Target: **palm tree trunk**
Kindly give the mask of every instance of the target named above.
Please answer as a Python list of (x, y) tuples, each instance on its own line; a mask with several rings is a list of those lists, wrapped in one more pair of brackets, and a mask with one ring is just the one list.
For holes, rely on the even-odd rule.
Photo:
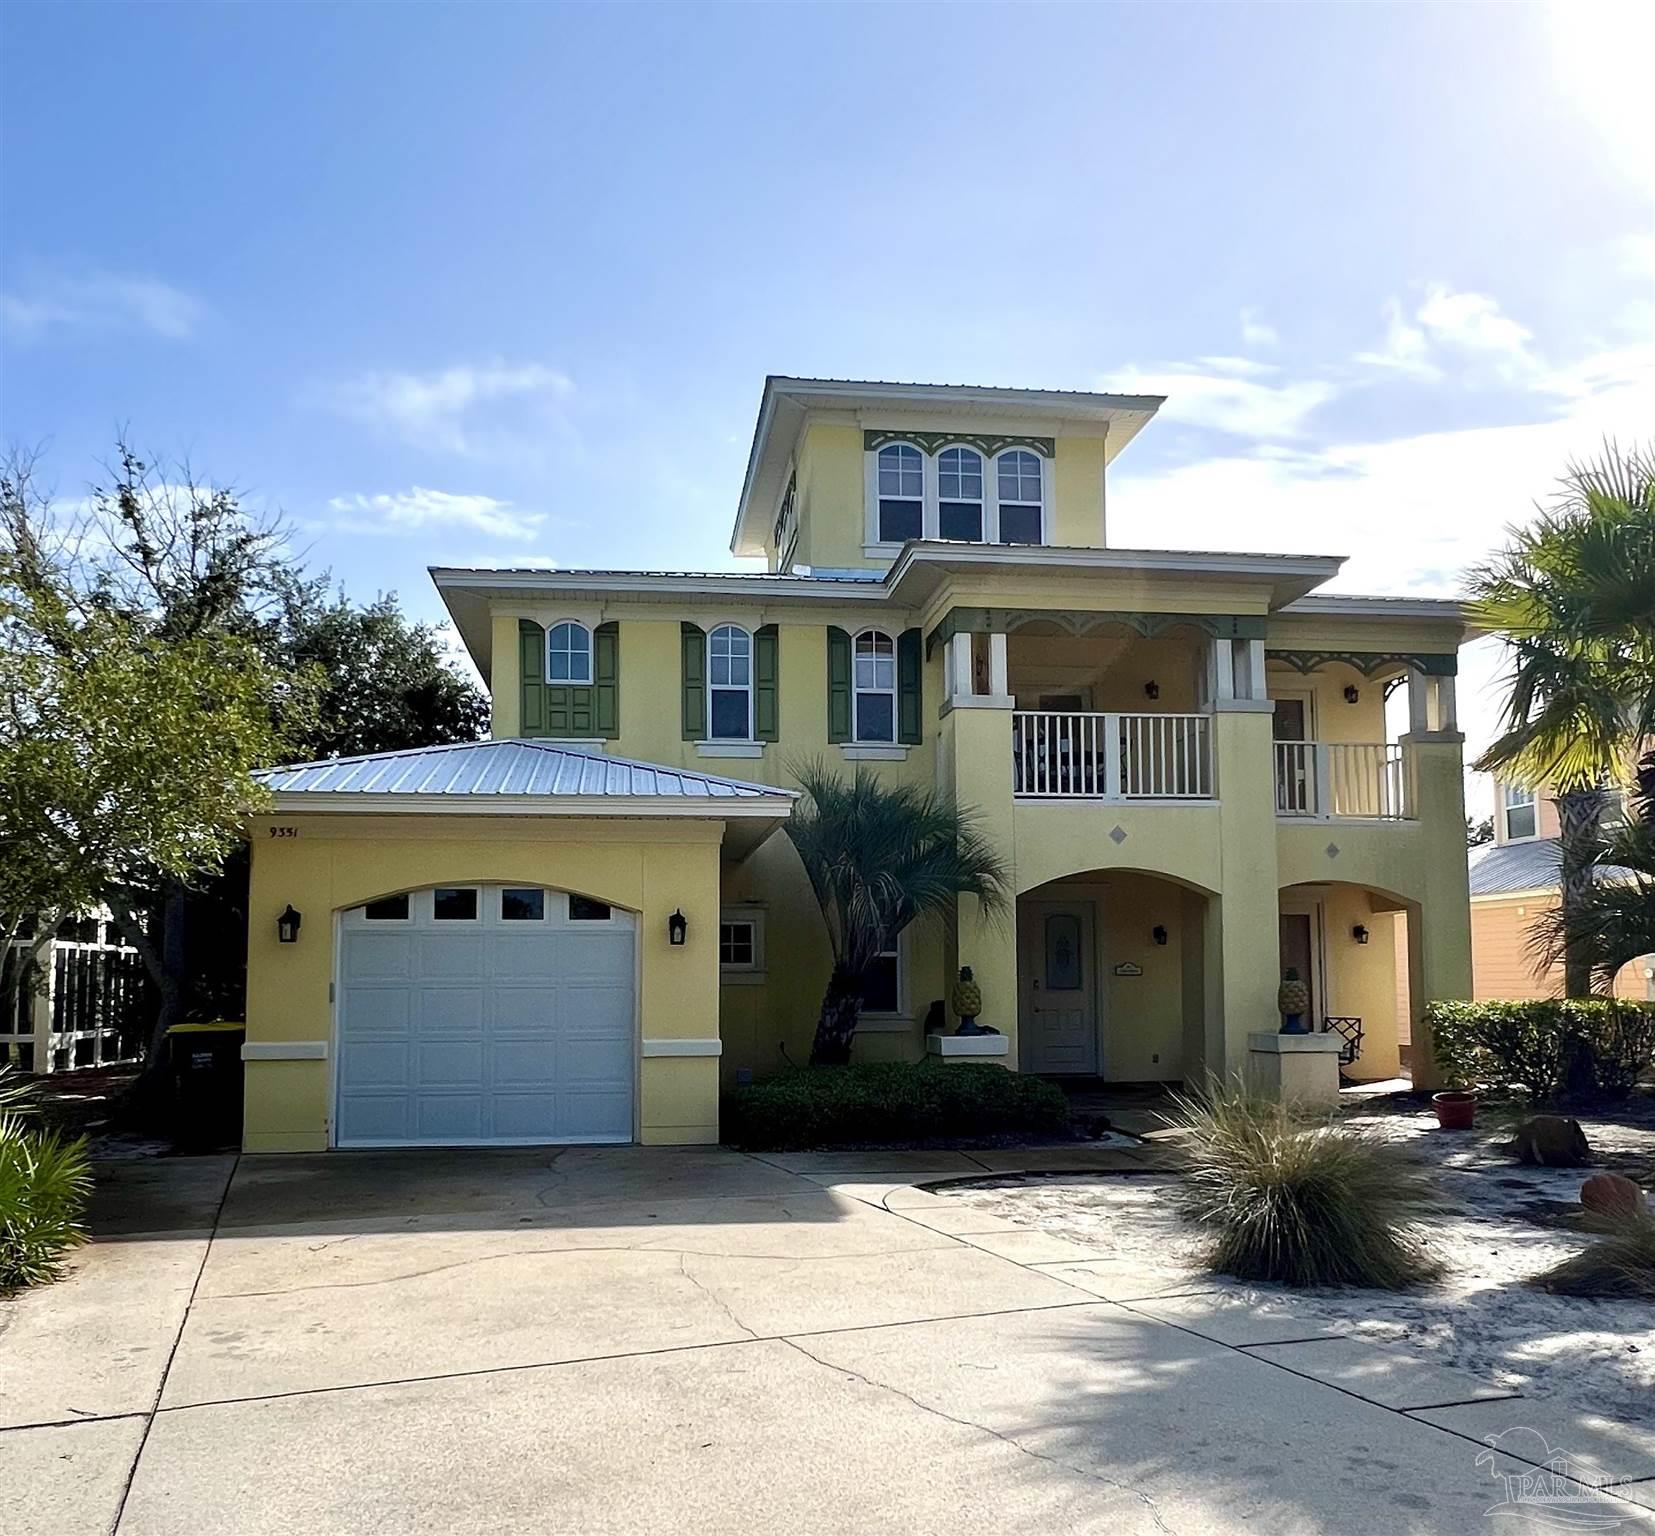
[[(1600, 815), (1600, 791), (1593, 789), (1566, 792), (1557, 796), (1560, 825), (1560, 879), (1562, 916), (1568, 933), (1574, 933), (1592, 887), (1591, 857)], [(1592, 996), (1592, 958), (1589, 945), (1572, 936), (1566, 940), (1564, 956), (1564, 993), (1569, 999)]]
[(823, 1000), (809, 1061), (812, 1066), (848, 1064), (863, 1001), (861, 980), (836, 963)]

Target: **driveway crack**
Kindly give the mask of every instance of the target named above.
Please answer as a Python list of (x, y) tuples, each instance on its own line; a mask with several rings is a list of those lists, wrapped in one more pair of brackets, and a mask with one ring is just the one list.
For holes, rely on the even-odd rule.
[(690, 1272), (687, 1265), (688, 1253), (680, 1251), (678, 1255), (680, 1275), (721, 1310), (732, 1325), (746, 1335), (749, 1340), (756, 1340), (759, 1335), (742, 1323), (728, 1303), (714, 1290)]
[(1129, 1496), (1143, 1507), (1158, 1531), (1171, 1534), (1154, 1497), (1126, 1480), (1113, 1478), (1031, 1448), (1012, 1436), (980, 1422), (953, 1414), (902, 1389), (816, 1355), (792, 1338), (783, 1338), (779, 1341), (785, 1343), (815, 1363), (871, 1388), (899, 1397), (921, 1411), (959, 1426), (988, 1435), (1022, 1455), (1076, 1475)]

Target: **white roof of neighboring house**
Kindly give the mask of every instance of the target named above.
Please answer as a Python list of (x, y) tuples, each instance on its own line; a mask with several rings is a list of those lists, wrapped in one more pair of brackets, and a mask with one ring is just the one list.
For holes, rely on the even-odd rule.
[[(1488, 843), (1468, 851), (1471, 898), (1501, 896), (1536, 891), (1554, 891), (1560, 888), (1560, 841), (1555, 838), (1526, 840), (1502, 845)], [(1599, 879), (1635, 878), (1633, 872), (1616, 866), (1598, 866), (1596, 872)]]

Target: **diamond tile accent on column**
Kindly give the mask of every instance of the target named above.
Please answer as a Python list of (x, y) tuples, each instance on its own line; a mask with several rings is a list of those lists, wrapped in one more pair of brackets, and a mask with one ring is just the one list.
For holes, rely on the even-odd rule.
[(1129, 834), (1124, 828), (1117, 824), (1108, 834), (1111, 840), (1118, 846), (1126, 840)]
[(1325, 849), (1327, 856), (1331, 859), (1336, 859), (1342, 851), (1336, 843), (1330, 842)]

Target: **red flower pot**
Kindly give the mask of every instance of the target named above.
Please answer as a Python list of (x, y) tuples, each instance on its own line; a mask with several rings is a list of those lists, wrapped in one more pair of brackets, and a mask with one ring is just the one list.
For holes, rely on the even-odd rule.
[(1437, 1115), (1440, 1128), (1446, 1130), (1467, 1130), (1473, 1128), (1476, 1105), (1476, 1093), (1466, 1090), (1451, 1090), (1432, 1094), (1432, 1103)]

